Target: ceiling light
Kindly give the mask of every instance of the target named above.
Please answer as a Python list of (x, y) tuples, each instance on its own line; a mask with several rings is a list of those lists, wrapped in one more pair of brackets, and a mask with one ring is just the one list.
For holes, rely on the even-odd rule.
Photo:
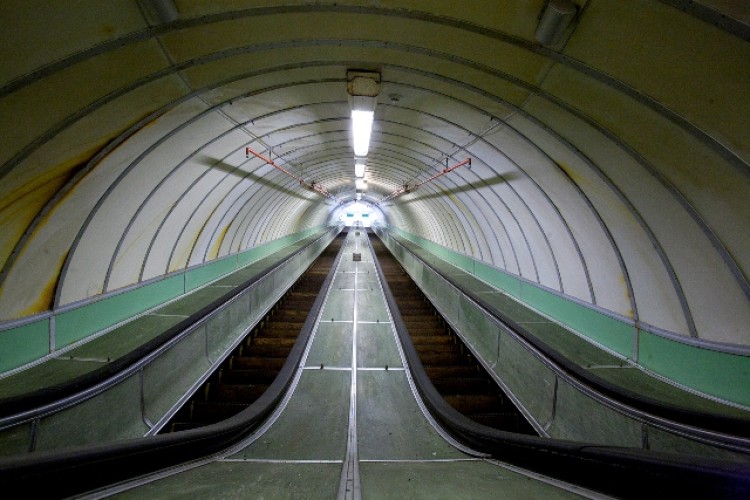
[(352, 110), (351, 114), (353, 127), (354, 152), (356, 156), (366, 156), (369, 149), (369, 144), (374, 116), (374, 111), (356, 110)]
[(362, 193), (357, 193), (356, 196), (356, 200), (358, 201), (362, 199)]
[(350, 97), (350, 103), (353, 137), (354, 156), (363, 157), (368, 153), (376, 103), (376, 98), (380, 91), (380, 73), (369, 71), (347, 71), (347, 91)]
[(367, 182), (363, 179), (356, 179), (355, 182), (355, 186), (357, 190), (362, 191), (366, 190), (367, 188)]
[(179, 12), (173, 0), (151, 0), (151, 3), (162, 23), (167, 23), (175, 21), (179, 18)]
[(365, 169), (365, 163), (361, 161), (356, 161), (355, 164), (355, 176), (360, 178), (364, 177)]

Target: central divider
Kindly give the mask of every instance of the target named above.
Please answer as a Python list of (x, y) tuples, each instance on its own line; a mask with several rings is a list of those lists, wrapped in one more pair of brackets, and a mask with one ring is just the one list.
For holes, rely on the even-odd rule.
[(352, 356), (351, 365), (349, 414), (346, 457), (342, 471), (338, 495), (338, 500), (357, 500), (361, 498), (361, 487), (359, 469), (357, 425), (357, 374), (358, 370), (357, 353), (358, 308), (359, 282), (359, 261), (361, 257), (359, 237), (360, 232), (356, 230), (354, 240), (355, 252), (351, 253), (354, 264), (354, 279), (352, 333)]

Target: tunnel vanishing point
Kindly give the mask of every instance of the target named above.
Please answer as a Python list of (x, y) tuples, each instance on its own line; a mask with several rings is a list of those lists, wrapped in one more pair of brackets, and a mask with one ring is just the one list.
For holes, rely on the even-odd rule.
[[(607, 494), (632, 496), (649, 459), (667, 467), (658, 476), (674, 487), (690, 467), (725, 479), (721, 492), (749, 492), (742, 479), (750, 460), (750, 9), (746, 3), (715, 0), (275, 1), (109, 0), (105, 1), (5, 2), (0, 6), (0, 252), (0, 481), (23, 477), (61, 482), (60, 492), (138, 493), (242, 497), (457, 498)], [(207, 429), (160, 435), (161, 430), (220, 368), (333, 240), (341, 247), (316, 306), (308, 311), (295, 362), (247, 412), (254, 424), (237, 424), (201, 454), (196, 450)], [(400, 338), (409, 311), (398, 311), (377, 255), (382, 241), (441, 317), (538, 434), (525, 441), (454, 422), (423, 386), (407, 341)], [(608, 468), (614, 463), (631, 470), (632, 485)], [(589, 445), (606, 448), (599, 457), (576, 455)], [(172, 447), (191, 459), (191, 468), (166, 451)], [(571, 459), (569, 467), (533, 454)], [(139, 467), (122, 457), (144, 452)]]

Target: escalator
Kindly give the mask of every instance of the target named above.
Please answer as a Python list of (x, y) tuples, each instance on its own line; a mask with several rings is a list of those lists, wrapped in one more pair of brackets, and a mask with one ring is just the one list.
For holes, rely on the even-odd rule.
[(196, 428), (215, 423), (234, 416), (254, 402), (265, 392), (279, 373), (298, 337), (305, 321), (342, 246), (346, 235), (340, 233), (265, 317), (234, 350), (213, 374), (175, 414), (162, 430), (161, 434)]
[(538, 435), (508, 396), (500, 388), (447, 324), (379, 239), (372, 238), (371, 243), (402, 317), (428, 376), (437, 390), (451, 406), (477, 423), (505, 431), (531, 435)]
[[(278, 373), (294, 343), (327, 274), (346, 236), (340, 235), (228, 357), (215, 372), (161, 430), (162, 434), (209, 425), (233, 416), (257, 400), (265, 391)], [(455, 409), (478, 423), (509, 432), (537, 435), (533, 428), (449, 327), (380, 241), (374, 240), (373, 248), (382, 268), (428, 375), (445, 400)]]
[[(362, 496), (382, 496), (390, 490), (392, 497), (429, 496), (554, 496), (563, 491), (596, 498), (596, 492), (630, 498), (660, 495), (695, 495), (708, 498), (737, 497), (750, 493), (750, 469), (742, 464), (655, 453), (644, 450), (539, 437), (487, 375), (428, 304), (405, 279), (398, 265), (390, 264), (376, 241), (371, 242), (380, 263), (370, 258), (368, 245), (352, 234), (339, 236), (319, 260), (337, 260), (330, 272), (316, 271), (317, 262), (194, 395), (185, 409), (178, 411), (160, 435), (105, 445), (0, 460), (0, 484), (42, 494), (51, 483), (60, 496), (91, 492), (103, 496), (132, 490), (133, 497), (160, 497), (193, 494), (228, 497), (277, 495), (332, 498), (346, 489), (346, 470), (354, 469), (353, 477), (361, 480)], [(387, 357), (389, 352), (400, 353), (401, 362), (372, 362), (364, 354)], [(341, 281), (355, 284), (327, 293), (336, 273)], [(350, 248), (363, 259), (340, 264)], [(335, 309), (338, 322), (328, 321)], [(402, 336), (408, 326), (412, 339)], [(281, 364), (278, 377), (271, 371)], [(357, 317), (366, 310), (371, 316)]]

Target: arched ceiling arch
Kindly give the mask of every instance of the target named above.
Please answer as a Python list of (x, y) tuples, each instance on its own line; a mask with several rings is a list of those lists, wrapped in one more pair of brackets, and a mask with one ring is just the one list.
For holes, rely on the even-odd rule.
[[(382, 74), (363, 199), (381, 209), (388, 224), (564, 296), (634, 322), (711, 345), (746, 346), (750, 341), (750, 270), (750, 141), (747, 134), (750, 117), (750, 50), (745, 29), (750, 15), (709, 0), (684, 13), (666, 1), (575, 0), (580, 10), (564, 41), (552, 47), (537, 44), (533, 34), (545, 0), (476, 1), (457, 10), (454, 3), (417, 1), (309, 3), (176, 1), (179, 19), (162, 24), (147, 0), (112, 0), (39, 9), (29, 3), (3, 6), (0, 14), (17, 22), (0, 37), (6, 52), (0, 64), (0, 110), (4, 118), (0, 152), (0, 320), (13, 320), (90, 298), (330, 222), (339, 205), (355, 198), (346, 74), (349, 69), (375, 70)], [(256, 157), (246, 157), (245, 147), (254, 148), (309, 182), (321, 183), (338, 201), (320, 197)], [(379, 206), (379, 201), (404, 184), (415, 184), (468, 157), (473, 163)], [(714, 26), (717, 11), (731, 21)]]

